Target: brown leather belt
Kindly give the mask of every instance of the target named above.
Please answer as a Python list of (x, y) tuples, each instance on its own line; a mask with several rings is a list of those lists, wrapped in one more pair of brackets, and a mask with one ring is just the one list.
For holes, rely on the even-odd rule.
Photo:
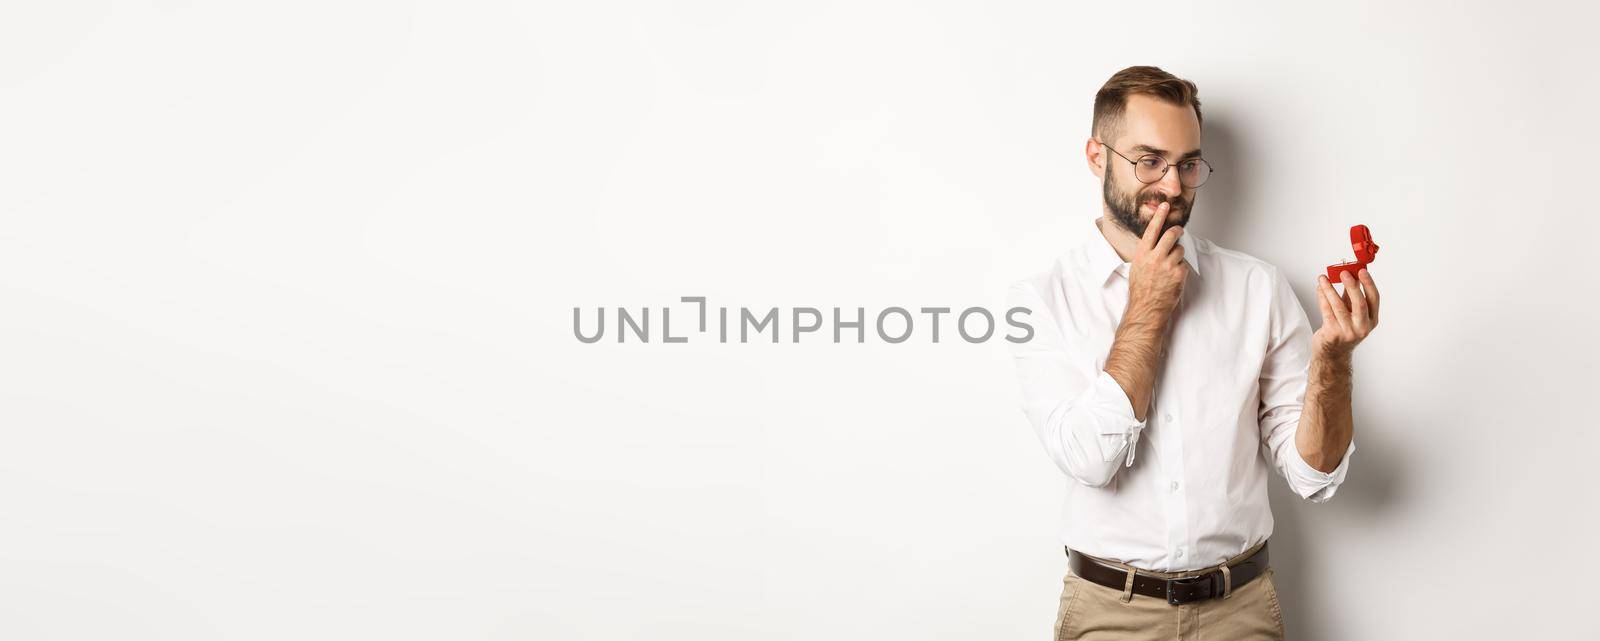
[[(1135, 571), (1132, 589), (1132, 593), (1164, 599), (1173, 606), (1223, 596), (1224, 590), (1224, 576), (1219, 568), (1205, 573), (1175, 578), (1162, 578)], [(1128, 570), (1099, 562), (1067, 547), (1070, 572), (1094, 583), (1121, 591), (1126, 589)], [(1264, 542), (1257, 551), (1244, 559), (1228, 566), (1233, 590), (1237, 590), (1262, 574), (1268, 566), (1267, 546)]]

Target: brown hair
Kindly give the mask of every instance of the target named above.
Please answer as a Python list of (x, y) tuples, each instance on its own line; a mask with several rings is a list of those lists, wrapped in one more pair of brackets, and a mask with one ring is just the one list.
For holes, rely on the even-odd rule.
[(1203, 122), (1197, 88), (1193, 82), (1179, 78), (1157, 67), (1151, 66), (1131, 66), (1114, 73), (1098, 91), (1094, 100), (1092, 134), (1107, 142), (1119, 135), (1128, 95), (1137, 94), (1149, 95), (1175, 105), (1190, 105), (1194, 109), (1197, 119)]

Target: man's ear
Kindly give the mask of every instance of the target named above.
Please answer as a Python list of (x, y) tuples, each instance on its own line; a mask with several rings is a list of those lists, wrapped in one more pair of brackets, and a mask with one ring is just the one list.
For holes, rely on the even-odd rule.
[(1104, 179), (1105, 165), (1105, 148), (1097, 142), (1092, 137), (1086, 140), (1085, 155), (1088, 166), (1097, 178)]

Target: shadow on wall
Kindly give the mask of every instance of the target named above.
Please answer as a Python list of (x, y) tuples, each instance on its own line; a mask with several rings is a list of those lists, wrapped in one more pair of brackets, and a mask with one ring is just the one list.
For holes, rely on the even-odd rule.
[[(1353, 519), (1363, 523), (1379, 521), (1400, 500), (1396, 494), (1404, 485), (1402, 458), (1388, 445), (1386, 435), (1405, 426), (1406, 417), (1394, 415), (1392, 407), (1381, 414), (1363, 403), (1357, 386), (1354, 408), (1357, 450), (1351, 460), (1346, 479), (1331, 502), (1316, 505), (1291, 492), (1285, 480), (1274, 471), (1269, 493), (1275, 521), (1270, 548), (1289, 638), (1314, 641), (1340, 638), (1337, 621), (1351, 613), (1328, 611), (1329, 594), (1345, 587), (1329, 584), (1319, 552), (1343, 544), (1327, 534), (1331, 519)], [(1243, 231), (1277, 224), (1250, 201), (1254, 190), (1244, 176), (1251, 175), (1251, 166), (1260, 161), (1250, 150), (1261, 148), (1242, 139), (1244, 128), (1235, 126), (1226, 113), (1208, 113), (1204, 131), (1204, 154), (1228, 168), (1217, 173), (1204, 187), (1205, 196), (1197, 201), (1193, 225), (1196, 234), (1221, 246), (1259, 255), (1246, 244)], [(1293, 288), (1314, 329), (1320, 325), (1320, 313), (1309, 278), (1289, 278)], [(1358, 356), (1356, 378), (1360, 376)]]
[(1202, 156), (1220, 166), (1198, 192), (1189, 226), (1198, 237), (1211, 240), (1226, 248), (1240, 248), (1239, 236), (1236, 230), (1248, 228), (1249, 219), (1256, 211), (1249, 199), (1251, 191), (1241, 177), (1248, 174), (1250, 157), (1235, 128), (1225, 114), (1218, 115), (1208, 112), (1203, 127)]

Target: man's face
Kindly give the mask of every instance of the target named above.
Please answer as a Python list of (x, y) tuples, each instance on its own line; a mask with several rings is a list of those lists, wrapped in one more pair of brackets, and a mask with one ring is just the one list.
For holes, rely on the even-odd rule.
[[(1103, 151), (1103, 198), (1109, 217), (1135, 236), (1142, 236), (1157, 206), (1164, 202), (1170, 203), (1170, 210), (1162, 228), (1187, 225), (1195, 197), (1194, 190), (1181, 186), (1176, 167), (1169, 167), (1159, 181), (1147, 184), (1136, 179), (1134, 165), (1109, 149)], [(1150, 96), (1132, 95), (1127, 99), (1123, 125), (1116, 140), (1102, 141), (1134, 162), (1147, 154), (1157, 154), (1171, 164), (1187, 157), (1198, 157), (1200, 150), (1200, 124), (1192, 107), (1171, 104)]]

